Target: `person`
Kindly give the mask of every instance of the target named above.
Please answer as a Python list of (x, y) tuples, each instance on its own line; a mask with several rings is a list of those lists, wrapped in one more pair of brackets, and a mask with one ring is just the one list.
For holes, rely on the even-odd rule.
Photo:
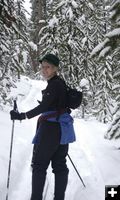
[(41, 66), (42, 76), (46, 79), (48, 84), (45, 90), (42, 91), (42, 100), (38, 106), (31, 110), (25, 113), (20, 113), (13, 110), (10, 112), (11, 120), (22, 120), (27, 118), (29, 119), (34, 117), (40, 115), (37, 122), (37, 127), (35, 136), (33, 139), (34, 148), (33, 146), (32, 167), (32, 189), (31, 200), (42, 200), (43, 196), (43, 191), (45, 183), (46, 177), (46, 172), (48, 167), (51, 161), (52, 171), (55, 175), (54, 198), (54, 200), (65, 200), (65, 193), (68, 181), (68, 175), (69, 171), (66, 162), (66, 157), (68, 153), (69, 143), (75, 141), (75, 135), (73, 125), (73, 119), (70, 114), (70, 108), (67, 107), (67, 92), (65, 83), (62, 78), (58, 75), (59, 63), (59, 59), (56, 55), (52, 54), (47, 54), (40, 60)]

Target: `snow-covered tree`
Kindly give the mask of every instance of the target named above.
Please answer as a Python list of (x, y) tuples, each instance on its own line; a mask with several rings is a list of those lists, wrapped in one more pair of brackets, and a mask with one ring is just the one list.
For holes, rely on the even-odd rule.
[(115, 138), (116, 139), (120, 137), (120, 104), (118, 104), (115, 109), (113, 113), (113, 118), (112, 122), (109, 127), (106, 134), (105, 133), (105, 138), (110, 139)]
[[(111, 101), (113, 104), (114, 107), (116, 104), (115, 110), (113, 114), (113, 120), (107, 133), (105, 137), (110, 138), (115, 137), (116, 139), (119, 135), (120, 137), (120, 126), (119, 117), (120, 119), (119, 110), (119, 104), (120, 100), (119, 96), (120, 84), (120, 70), (119, 66), (120, 62), (119, 63), (120, 51), (120, 1), (118, 0), (116, 1), (112, 1), (111, 5), (109, 1), (108, 5), (110, 14), (110, 18), (112, 22), (111, 24), (111, 28), (109, 25), (109, 28), (106, 34), (105, 33), (105, 37), (104, 41), (100, 42), (93, 50), (91, 54), (93, 56), (100, 54), (99, 55), (99, 59), (106, 60), (107, 60), (109, 57), (111, 61), (110, 64), (110, 72), (112, 69), (112, 73), (109, 72), (108, 75), (112, 76), (111, 86), (111, 90), (109, 94), (109, 97), (112, 97), (113, 100)], [(106, 56), (109, 54), (110, 54), (110, 56)]]
[(80, 78), (80, 72), (79, 74), (80, 67), (79, 60), (80, 62), (81, 48), (81, 43), (80, 38), (84, 36), (81, 26), (79, 22), (79, 19), (81, 15), (81, 1), (76, 0), (76, 1), (71, 0), (67, 1), (63, 0), (64, 1), (52, 1), (51, 3), (47, 4), (48, 8), (52, 7), (52, 10), (48, 9), (48, 18), (46, 19), (46, 23), (47, 23), (45, 27), (43, 27), (40, 33), (40, 42), (39, 42), (43, 47), (43, 54), (47, 52), (51, 52), (56, 53), (60, 57), (61, 63), (61, 72), (64, 77), (69, 83), (70, 84), (75, 85), (79, 83)]
[(112, 96), (114, 100), (114, 110), (112, 114), (113, 115), (111, 124), (110, 125), (108, 129), (106, 135), (105, 133), (105, 138), (110, 139), (115, 138), (116, 140), (119, 136), (120, 138), (120, 91), (119, 93), (120, 89), (120, 74), (119, 65), (118, 67), (117, 63), (116, 61), (115, 66), (113, 66), (114, 70), (113, 76), (114, 80), (114, 84), (112, 86)]
[(15, 27), (17, 32), (13, 36), (12, 41), (13, 39), (13, 56), (12, 56), (14, 60), (14, 66), (12, 62), (11, 69), (13, 68), (13, 71), (15, 68), (18, 73), (18, 79), (20, 76), (20, 74), (24, 72), (27, 68), (26, 66), (27, 66), (28, 57), (29, 47), (28, 43), (29, 39), (28, 27), (29, 23), (25, 15), (26, 11), (23, 5), (24, 1), (25, 0), (17, 0), (15, 3), (15, 11), (17, 22), (16, 27)]
[[(110, 120), (111, 118), (113, 99), (112, 89), (113, 77), (113, 60), (109, 57), (105, 60), (103, 60), (98, 63), (97, 60), (90, 57), (90, 53), (97, 43), (102, 42), (104, 36), (111, 27), (110, 23), (108, 20), (108, 13), (106, 1), (102, 0), (103, 1), (95, 0), (96, 1), (88, 0), (61, 0), (47, 1), (46, 2), (46, 17), (43, 18), (38, 22), (44, 24), (38, 31), (36, 31), (37, 36), (36, 37), (39, 42), (38, 47), (41, 47), (42, 51), (39, 51), (41, 57), (47, 53), (54, 53), (58, 55), (61, 61), (60, 66), (60, 73), (69, 84), (74, 87), (79, 86), (80, 81), (83, 77), (89, 81), (90, 89), (90, 93), (88, 101), (87, 110), (88, 113), (93, 113), (100, 121), (106, 122)], [(33, 10), (34, 20), (36, 15), (34, 11), (36, 8)], [(35, 0), (34, 1), (34, 5), (35, 5)]]
[(111, 67), (107, 61), (105, 65), (105, 63), (101, 63), (101, 69), (99, 66), (98, 73), (98, 77), (97, 82), (95, 99), (94, 100), (93, 113), (99, 121), (106, 123), (112, 119), (113, 102), (112, 97), (112, 85), (113, 79), (111, 75), (112, 74)]
[(31, 48), (30, 55), (31, 59), (31, 63), (33, 71), (36, 72), (38, 71), (38, 69), (40, 53), (42, 50), (41, 44), (40, 46), (39, 43), (39, 33), (41, 29), (45, 23), (46, 13), (46, 0), (33, 0), (29, 1), (31, 2), (31, 8), (32, 10), (30, 27), (30, 37), (33, 45), (31, 46), (36, 48), (34, 49), (35, 48)]
[(80, 82), (80, 87), (82, 90), (83, 95), (81, 107), (81, 117), (84, 118), (85, 118), (85, 115), (88, 114), (89, 116), (89, 109), (90, 111), (89, 107), (89, 103), (88, 99), (92, 98), (91, 97), (91, 94), (89, 90), (90, 90), (90, 88), (89, 81), (87, 79), (83, 78)]
[(13, 32), (12, 31), (13, 23), (17, 22), (16, 21), (16, 19), (14, 15), (14, 5), (13, 1), (9, 1), (8, 0), (4, 1), (1, 1), (0, 4), (0, 88), (1, 94), (0, 103), (5, 103), (5, 100), (7, 96), (8, 91), (10, 90), (10, 87), (12, 83), (10, 76), (11, 77), (9, 65), (9, 63), (11, 59), (11, 51), (10, 53), (11, 47), (11, 37)]
[(10, 92), (10, 87), (14, 84), (12, 80), (13, 77), (20, 77), (20, 72), (21, 74), (24, 70), (26, 65), (27, 56), (27, 46), (26, 48), (27, 40), (26, 24), (27, 24), (25, 17), (25, 11), (22, 5), (23, 5), (23, 1), (22, 1), (4, 0), (6, 1), (1, 1), (0, 6), (0, 14), (1, 12), (0, 21), (0, 71), (0, 81), (1, 97), (0, 102), (5, 103), (9, 90)]
[[(48, 4), (48, 8), (52, 7), (52, 11), (49, 8), (48, 17), (46, 20), (46, 26), (43, 27), (40, 32), (40, 44), (43, 48), (43, 54), (47, 52), (52, 52), (58, 54), (61, 60), (61, 71), (62, 75), (67, 82), (71, 85), (77, 86), (82, 78), (85, 78), (89, 80), (91, 93), (91, 99), (87, 100), (89, 104), (87, 112), (91, 108), (95, 109), (95, 107), (99, 109), (96, 113), (97, 115), (101, 115), (100, 111), (104, 109), (104, 113), (100, 119), (104, 118), (104, 115), (107, 116), (109, 107), (106, 112), (106, 108), (110, 102), (103, 97), (109, 92), (108, 88), (102, 91), (102, 88), (103, 84), (100, 85), (100, 80), (105, 80), (103, 75), (103, 79), (99, 79), (102, 69), (103, 64), (99, 64), (89, 57), (90, 53), (92, 49), (97, 43), (102, 40), (106, 31), (107, 22), (106, 18), (105, 5), (104, 1), (101, 2), (96, 0), (95, 2), (89, 0), (83, 1), (77, 1), (79, 0), (73, 1), (72, 0), (66, 1), (64, 0), (59, 3), (59, 1), (53, 1)], [(96, 103), (98, 99), (102, 99), (99, 105), (100, 107)], [(97, 94), (99, 88), (102, 92)], [(106, 68), (109, 66), (106, 64)], [(107, 83), (104, 84), (107, 85)]]
[(120, 48), (120, 0), (112, 0), (111, 6), (110, 4), (109, 7), (110, 17), (109, 17), (112, 22), (111, 30), (105, 34), (105, 36), (104, 41), (96, 46), (93, 50), (91, 54), (93, 57), (96, 53), (97, 55), (98, 53), (100, 58), (105, 56), (106, 55), (110, 52), (116, 51), (116, 48), (119, 52)]
[[(101, 121), (106, 122), (110, 119), (111, 119), (111, 111), (112, 105), (111, 98), (109, 95), (110, 91), (111, 93), (112, 85), (112, 71), (109, 59), (98, 63), (97, 59), (94, 59), (90, 57), (90, 53), (93, 47), (94, 48), (98, 42), (102, 41), (107, 30), (107, 27), (109, 27), (108, 16), (108, 14), (106, 10), (106, 6), (105, 1), (99, 1), (95, 0), (97, 1), (89, 1), (89, 2), (84, 9), (85, 9), (85, 16), (86, 18), (84, 27), (86, 38), (87, 38), (84, 47), (85, 57), (83, 57), (85, 65), (83, 63), (82, 67), (83, 65), (82, 71), (84, 71), (85, 70), (85, 74), (89, 81), (90, 85), (91, 97), (89, 100), (90, 113), (93, 113), (95, 117)], [(84, 68), (84, 66), (88, 66), (86, 70)], [(89, 10), (87, 7), (88, 4)]]

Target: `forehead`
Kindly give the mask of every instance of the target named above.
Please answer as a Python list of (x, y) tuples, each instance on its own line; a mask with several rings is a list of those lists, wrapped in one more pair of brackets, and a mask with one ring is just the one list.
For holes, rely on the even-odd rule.
[(53, 67), (53, 64), (48, 63), (47, 61), (43, 61), (41, 64), (41, 67)]

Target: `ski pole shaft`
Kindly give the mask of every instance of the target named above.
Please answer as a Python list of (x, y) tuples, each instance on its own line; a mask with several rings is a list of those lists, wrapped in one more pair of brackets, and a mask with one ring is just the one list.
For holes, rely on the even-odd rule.
[[(10, 149), (9, 160), (8, 173), (7, 183), (7, 187), (6, 200), (8, 200), (9, 189), (10, 177), (11, 166), (12, 154), (13, 140), (14, 132), (14, 128), (15, 120), (13, 120), (12, 126), (11, 139)], [(14, 102), (14, 110), (17, 110), (17, 104), (15, 99)]]
[(79, 173), (72, 160), (70, 156), (69, 155), (68, 153), (68, 157), (72, 164), (75, 170), (81, 181), (84, 187), (86, 187), (84, 183), (82, 178), (81, 177)]
[(11, 142), (10, 149), (9, 162), (8, 173), (7, 186), (7, 191), (6, 200), (8, 200), (9, 187), (10, 179), (11, 163), (12, 153), (13, 136), (14, 132), (14, 119), (12, 125), (12, 129)]

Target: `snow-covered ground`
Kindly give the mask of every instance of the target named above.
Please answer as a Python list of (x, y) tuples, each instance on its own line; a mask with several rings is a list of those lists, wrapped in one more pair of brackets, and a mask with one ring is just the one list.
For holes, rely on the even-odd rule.
[[(86, 187), (83, 186), (72, 165), (68, 158), (67, 160), (69, 169), (70, 169), (69, 176), (69, 181), (66, 193), (66, 200), (105, 200), (105, 185), (120, 185), (120, 150), (117, 149), (114, 141), (109, 141), (104, 139), (104, 134), (107, 128), (107, 126), (92, 119), (87, 121), (80, 119), (74, 119), (74, 125), (76, 133), (77, 141), (70, 145), (69, 154), (78, 170), (86, 186)], [(25, 120), (21, 122), (15, 121), (14, 137), (13, 144), (12, 160), (10, 181), (9, 196), (9, 200), (30, 200), (31, 186), (31, 170), (30, 166), (32, 154), (32, 146), (31, 142), (34, 135), (36, 122), (36, 118), (29, 120)], [(7, 112), (0, 111), (0, 137), (1, 135), (0, 144), (0, 200), (6, 200), (6, 192), (7, 178), (9, 159), (9, 151), (11, 138), (12, 122), (9, 118), (9, 109)], [(32, 108), (37, 105), (37, 99), (41, 100), (41, 89), (45, 88), (46, 83), (41, 81), (33, 81), (22, 76), (22, 81), (17, 83), (17, 88), (12, 91), (11, 95), (15, 97), (17, 95), (18, 99), (19, 111), (26, 111)], [(53, 200), (54, 176), (51, 171), (51, 167), (49, 167), (46, 181), (45, 194), (47, 190), (46, 198), (43, 200)]]

